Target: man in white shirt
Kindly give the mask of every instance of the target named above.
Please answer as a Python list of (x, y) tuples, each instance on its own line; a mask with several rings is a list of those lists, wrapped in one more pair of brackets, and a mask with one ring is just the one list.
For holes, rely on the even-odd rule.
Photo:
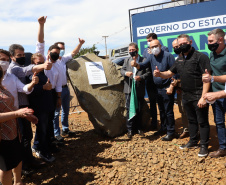
[[(59, 58), (56, 62), (55, 66), (57, 66), (59, 71), (59, 75), (62, 82), (61, 86), (62, 88), (61, 99), (62, 107), (62, 114), (61, 118), (62, 126), (63, 131), (62, 132), (63, 135), (69, 134), (73, 134), (73, 132), (69, 131), (68, 122), (69, 107), (70, 95), (69, 90), (67, 86), (66, 64), (69, 61), (78, 53), (81, 47), (84, 43), (85, 42), (84, 40), (79, 38), (79, 43), (71, 53), (64, 56), (63, 57), (65, 48), (63, 42), (58, 42), (54, 44), (60, 48), (60, 54)], [(36, 52), (38, 52), (44, 55), (44, 45), (45, 47), (44, 38), (44, 26), (47, 17), (41, 16), (38, 20), (39, 23), (38, 40), (36, 47)], [(60, 109), (61, 107), (57, 106), (55, 111), (55, 115), (53, 120), (54, 130), (54, 134), (57, 140), (59, 141), (63, 141), (63, 139), (60, 134), (59, 121), (59, 117)], [(51, 80), (50, 78), (50, 82), (52, 83)]]
[(3, 71), (4, 75), (2, 82), (2, 85), (13, 95), (14, 99), (14, 105), (17, 109), (19, 108), (18, 97), (18, 92), (24, 93), (26, 94), (30, 94), (33, 90), (34, 85), (38, 83), (39, 80), (37, 76), (34, 76), (34, 78), (32, 78), (32, 82), (28, 84), (24, 84), (13, 74), (6, 73), (7, 69), (8, 69), (9, 63), (10, 54), (8, 51), (0, 49), (0, 65)]

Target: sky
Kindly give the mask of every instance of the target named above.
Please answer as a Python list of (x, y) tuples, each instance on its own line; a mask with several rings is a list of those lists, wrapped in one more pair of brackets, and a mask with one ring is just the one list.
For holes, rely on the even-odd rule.
[(0, 32), (0, 48), (8, 50), (8, 49), (11, 44), (20, 44), (24, 46), (26, 52), (35, 53), (35, 45), (37, 40), (38, 26), (39, 25), (37, 19), (41, 16), (48, 16), (45, 25), (45, 35), (46, 53), (49, 46), (58, 41), (63, 41), (66, 45), (66, 53), (71, 52), (78, 44), (78, 38), (84, 38), (85, 42), (81, 48), (92, 47), (94, 43), (100, 53), (99, 55), (105, 55), (105, 39), (101, 36), (108, 36), (106, 40), (108, 50), (109, 49), (113, 49), (130, 43), (129, 13), (129, 9), (171, 1), (169, 0), (113, 0), (56, 0), (19, 0), (0, 0), (0, 10), (1, 14), (0, 19), (0, 23), (1, 27)]

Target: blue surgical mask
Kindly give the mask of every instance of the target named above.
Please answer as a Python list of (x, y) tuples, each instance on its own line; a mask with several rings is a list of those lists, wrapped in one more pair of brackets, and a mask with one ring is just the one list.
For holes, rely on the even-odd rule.
[(65, 54), (65, 50), (60, 50), (60, 52), (59, 56), (61, 56), (61, 57)]

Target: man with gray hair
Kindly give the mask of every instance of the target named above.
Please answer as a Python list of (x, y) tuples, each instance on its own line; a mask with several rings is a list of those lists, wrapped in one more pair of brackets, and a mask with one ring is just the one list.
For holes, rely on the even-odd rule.
[[(218, 29), (218, 28), (213, 30), (208, 33), (208, 49), (212, 51), (210, 55), (210, 63), (212, 70), (212, 76), (207, 74), (206, 76), (205, 76), (207, 80), (203, 82), (207, 81), (212, 83), (212, 88), (213, 92), (217, 92), (225, 90), (225, 83), (221, 83), (216, 79), (217, 77), (222, 75), (226, 75), (226, 52), (224, 36), (225, 38), (225, 33), (222, 29)], [(209, 154), (210, 157), (214, 157), (214, 158), (226, 156), (226, 135), (225, 122), (226, 100), (225, 98), (220, 98), (215, 101), (212, 105), (214, 115), (214, 119), (216, 126), (218, 137), (219, 145), (219, 149), (216, 151)]]
[[(130, 43), (129, 46), (129, 53), (131, 57), (125, 59), (124, 62), (123, 66), (121, 69), (121, 73), (123, 77), (124, 75), (124, 91), (126, 100), (127, 118), (126, 122), (128, 133), (128, 138), (131, 139), (134, 133), (135, 129), (136, 129), (141, 136), (145, 136), (142, 130), (141, 121), (142, 120), (141, 113), (142, 106), (144, 102), (145, 88), (145, 80), (150, 74), (150, 72), (145, 67), (144, 69), (139, 71), (134, 67), (131, 66), (131, 61), (134, 60), (138, 63), (142, 63), (143, 59), (138, 53), (139, 49), (136, 43)], [(136, 90), (138, 109), (137, 107), (136, 114), (132, 118), (129, 116), (131, 111), (130, 108), (131, 100), (133, 96), (131, 95), (133, 84), (134, 86), (134, 81), (132, 80), (135, 80), (135, 92)]]

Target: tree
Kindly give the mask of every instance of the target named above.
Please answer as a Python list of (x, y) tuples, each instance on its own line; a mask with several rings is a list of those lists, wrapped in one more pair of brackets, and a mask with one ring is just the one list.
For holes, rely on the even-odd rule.
[(80, 56), (85, 55), (87, 53), (96, 53), (94, 51), (97, 49), (95, 45), (95, 44), (90, 48), (86, 47), (88, 48), (84, 48), (80, 49), (79, 53), (74, 56), (74, 59), (79, 57)]

